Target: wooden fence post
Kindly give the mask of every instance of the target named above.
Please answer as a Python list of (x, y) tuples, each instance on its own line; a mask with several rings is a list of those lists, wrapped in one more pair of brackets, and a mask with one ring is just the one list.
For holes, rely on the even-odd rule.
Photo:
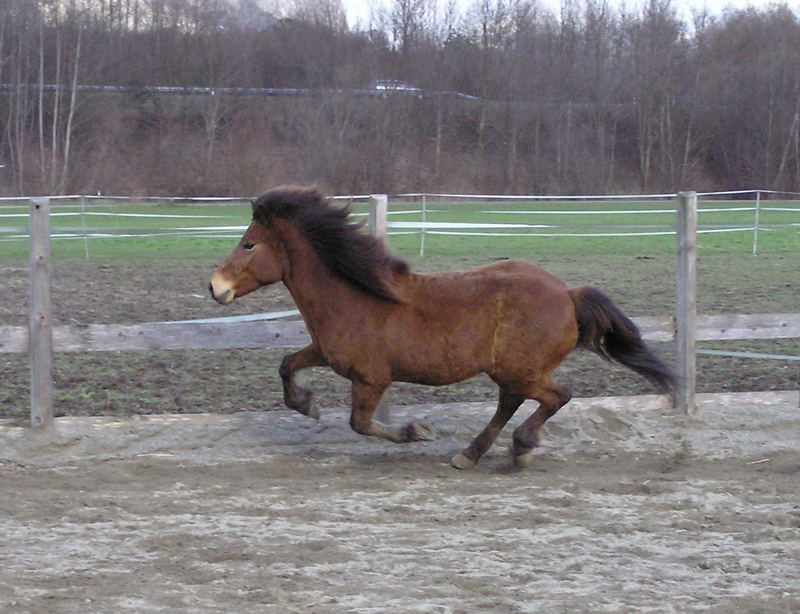
[(49, 198), (40, 198), (31, 200), (30, 215), (30, 251), (29, 255), (30, 275), (30, 304), (29, 337), (31, 372), (30, 392), (31, 412), (31, 427), (36, 428), (50, 428), (53, 424), (53, 345), (52, 318), (50, 294), (50, 224), (49, 219), (50, 207)]
[(697, 275), (697, 192), (680, 192), (678, 196), (677, 261), (676, 286), (677, 301), (676, 312), (677, 365), (678, 375), (677, 407), (691, 418), (699, 420), (700, 416), (696, 400), (696, 351), (697, 329), (696, 295)]
[(388, 199), (387, 194), (372, 194), (369, 201), (370, 207), (368, 221), (368, 228), (370, 233), (385, 240), (387, 235)]
[[(369, 232), (385, 242), (387, 235), (388, 209), (388, 195), (384, 194), (371, 194), (369, 201), (369, 209), (368, 226)], [(390, 419), (389, 400), (390, 396), (389, 389), (387, 389), (378, 404), (375, 414), (375, 419), (383, 423), (389, 423)]]

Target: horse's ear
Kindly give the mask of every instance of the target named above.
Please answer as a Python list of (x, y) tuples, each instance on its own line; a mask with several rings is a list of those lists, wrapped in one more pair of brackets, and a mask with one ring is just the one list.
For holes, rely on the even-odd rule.
[(251, 199), (250, 202), (251, 206), (251, 210), (253, 217), (253, 219), (255, 219), (257, 199)]

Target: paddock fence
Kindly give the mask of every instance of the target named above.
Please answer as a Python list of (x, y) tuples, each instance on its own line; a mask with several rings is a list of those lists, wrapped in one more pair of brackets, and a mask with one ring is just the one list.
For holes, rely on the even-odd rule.
[[(412, 242), (421, 257), (439, 242), (466, 237), (494, 238), (500, 243), (558, 239), (597, 240), (608, 238), (634, 241), (638, 238), (675, 237), (676, 194), (566, 196), (405, 193), (388, 196), (363, 194), (333, 197), (336, 201), (350, 204), (356, 217), (364, 218), (370, 228), (382, 234)], [(50, 238), (57, 245), (80, 244), (87, 259), (92, 259), (94, 248), (118, 239), (147, 239), (192, 238), (237, 239), (246, 226), (247, 199), (226, 197), (120, 197), (100, 195), (65, 195), (50, 197), (52, 225)], [(739, 190), (698, 193), (698, 235), (715, 236), (745, 244), (754, 255), (769, 249), (771, 237), (796, 237), (800, 230), (800, 193), (765, 190)], [(14, 244), (28, 243), (29, 198), (1, 197), (0, 202), (0, 251)], [(162, 213), (158, 208), (172, 205), (184, 208), (180, 212)], [(376, 217), (374, 213), (380, 200), (383, 212)], [(134, 211), (127, 209), (138, 204), (143, 206)]]
[[(50, 279), (50, 198), (37, 198), (29, 201), (29, 230), (24, 236), (30, 240), (29, 256), (31, 297), (29, 326), (0, 326), (0, 353), (30, 353), (31, 371), (31, 427), (46, 428), (53, 425), (53, 352), (134, 351), (222, 349), (302, 346), (310, 341), (302, 321), (272, 321), (267, 313), (259, 316), (176, 322), (153, 322), (129, 325), (99, 324), (53, 326), (49, 295)], [(695, 396), (695, 364), (698, 341), (762, 339), (786, 339), (800, 337), (800, 313), (762, 314), (696, 315), (696, 291), (698, 194), (693, 191), (656, 197), (678, 205), (662, 211), (678, 217), (671, 230), (645, 231), (675, 234), (677, 255), (676, 292), (678, 299), (675, 315), (633, 318), (646, 340), (654, 342), (676, 342), (680, 389), (676, 398), (678, 407), (689, 415), (697, 415)], [(421, 227), (391, 221), (387, 195), (364, 195), (341, 198), (350, 201), (362, 200), (369, 203), (368, 224), (370, 231), (380, 236), (397, 232), (414, 232), (420, 236), (420, 252), (424, 253), (426, 235), (447, 232), (482, 232), (488, 228), (432, 226), (428, 218), (428, 195), (424, 195), (424, 207), (418, 211), (425, 223)], [(758, 234), (767, 228), (758, 222), (763, 208), (759, 195), (756, 208), (742, 208), (755, 215), (754, 225), (720, 230), (731, 232), (753, 232), (753, 253), (757, 248)], [(214, 228), (211, 232), (236, 232), (238, 237), (243, 227)], [(529, 225), (524, 225), (523, 232), (530, 233)], [(420, 196), (400, 195), (401, 199)], [(781, 227), (799, 225), (791, 222)], [(521, 228), (513, 227), (515, 235)], [(535, 197), (550, 200), (555, 197)], [(89, 235), (84, 228), (84, 240)]]
[[(389, 236), (418, 235), (419, 256), (425, 256), (427, 242), (438, 237), (458, 237), (481, 236), (505, 239), (568, 238), (590, 239), (676, 236), (674, 204), (677, 194), (561, 196), (529, 196), (408, 193), (393, 196), (392, 215), (406, 218), (401, 220), (390, 219), (387, 224)], [(765, 190), (738, 190), (697, 193), (698, 234), (736, 235), (749, 238), (751, 253), (756, 256), (759, 251), (759, 239), (766, 233), (782, 232), (797, 233), (800, 228), (800, 193)], [(454, 210), (469, 211), (475, 217), (469, 221), (454, 221), (447, 215)], [(417, 215), (418, 219), (407, 219), (411, 215)]]

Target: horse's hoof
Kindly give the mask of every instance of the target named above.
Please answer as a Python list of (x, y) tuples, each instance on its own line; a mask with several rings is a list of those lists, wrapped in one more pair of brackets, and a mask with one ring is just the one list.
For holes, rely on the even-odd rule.
[(534, 455), (532, 450), (527, 452), (519, 454), (514, 454), (513, 458), (515, 467), (521, 468), (525, 468), (530, 466), (533, 463)]
[(320, 414), (318, 408), (312, 405), (313, 394), (308, 391), (304, 391), (300, 394), (292, 395), (284, 395), (284, 402), (287, 407), (303, 415), (319, 420)]
[(472, 468), (476, 465), (476, 461), (469, 458), (464, 454), (460, 453), (451, 459), (451, 465), (455, 468), (460, 470), (464, 470)]
[(287, 407), (296, 411), (302, 414), (318, 418), (318, 409), (316, 417), (312, 414), (316, 411), (312, 408), (313, 391), (303, 388), (284, 388), (284, 403)]
[(285, 403), (288, 408), (293, 410), (305, 416), (308, 416), (316, 420), (320, 420), (320, 412), (318, 408), (309, 404), (299, 405), (292, 403)]
[(435, 430), (432, 424), (419, 422), (415, 422), (407, 425), (407, 441), (431, 441), (435, 439)]

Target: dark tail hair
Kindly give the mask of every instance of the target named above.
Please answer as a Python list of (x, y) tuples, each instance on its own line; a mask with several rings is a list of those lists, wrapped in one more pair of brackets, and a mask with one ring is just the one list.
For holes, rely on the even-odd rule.
[(635, 371), (673, 397), (676, 389), (676, 377), (667, 365), (663, 363), (644, 342), (636, 325), (603, 293), (593, 287), (581, 287), (569, 291), (576, 308), (576, 318), (579, 332), (578, 347), (589, 349), (608, 361), (615, 361)]

